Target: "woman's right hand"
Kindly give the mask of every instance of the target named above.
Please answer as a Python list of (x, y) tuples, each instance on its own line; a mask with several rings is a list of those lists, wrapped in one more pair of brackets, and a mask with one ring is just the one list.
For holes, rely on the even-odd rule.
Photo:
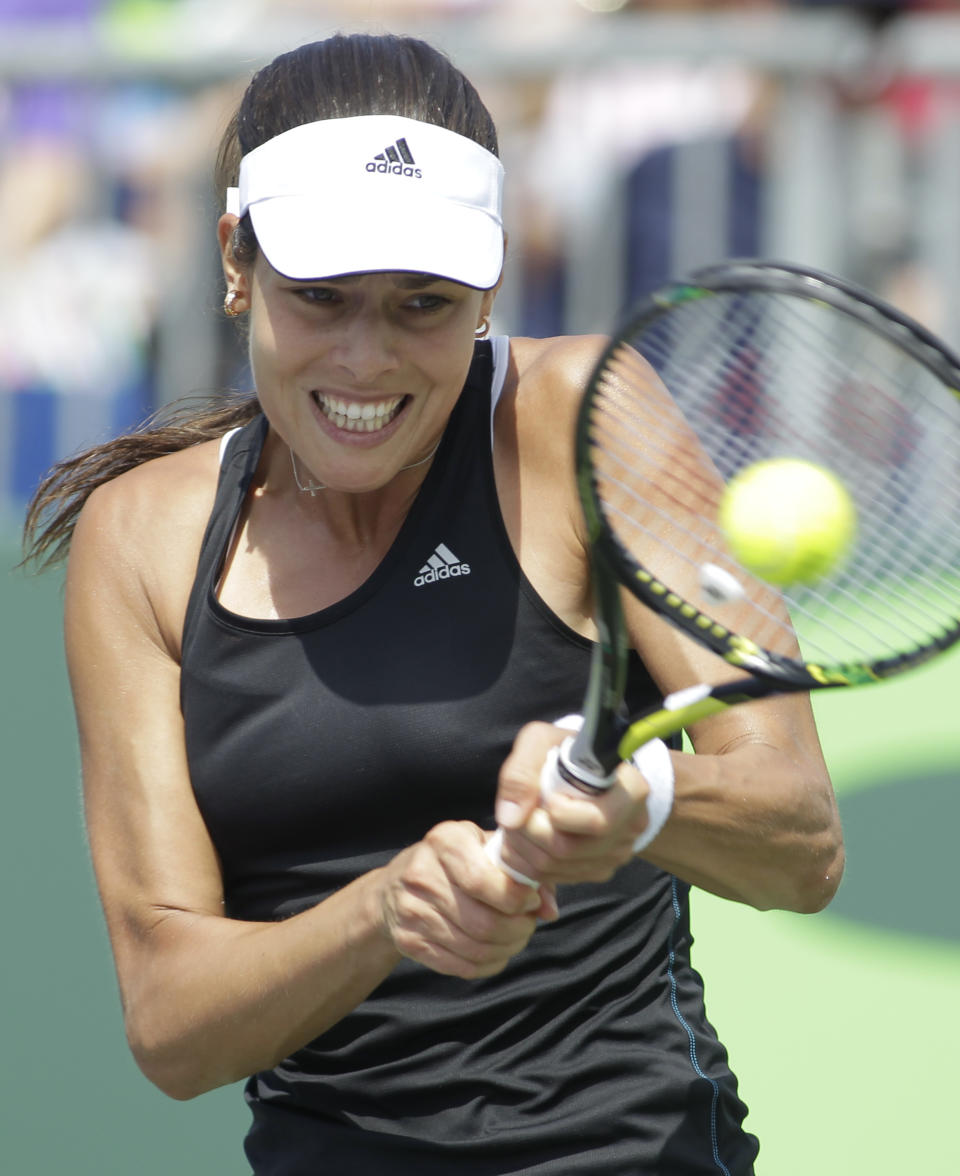
[(525, 947), (540, 920), (552, 921), (558, 916), (554, 888), (545, 885), (536, 891), (511, 879), (488, 859), (483, 848), (489, 835), (470, 822), (447, 822), (436, 825), (421, 841), (401, 852), (386, 868), (381, 900), (385, 928), (399, 954), (438, 972), (467, 979), (491, 976), (503, 970), (509, 960)]

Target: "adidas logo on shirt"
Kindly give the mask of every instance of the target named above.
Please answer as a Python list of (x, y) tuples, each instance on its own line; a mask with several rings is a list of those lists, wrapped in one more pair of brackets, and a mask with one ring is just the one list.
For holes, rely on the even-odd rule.
[(418, 587), (439, 581), (470, 574), (471, 570), (469, 565), (460, 561), (445, 544), (439, 543), (434, 552), (420, 570), (414, 581), (414, 585)]
[(420, 168), (415, 167), (415, 161), (405, 138), (401, 138), (373, 158), (366, 166), (366, 171), (384, 174), (400, 175), (417, 178), (422, 178), (422, 172)]

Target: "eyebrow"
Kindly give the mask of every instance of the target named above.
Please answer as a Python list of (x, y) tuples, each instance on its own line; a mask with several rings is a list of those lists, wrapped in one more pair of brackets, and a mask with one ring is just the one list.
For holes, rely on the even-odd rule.
[[(407, 290), (417, 290), (441, 282), (453, 281), (438, 275), (437, 274), (398, 274), (396, 284), (399, 288)], [(333, 282), (347, 284), (354, 284), (367, 274), (350, 274), (348, 275), (338, 275), (327, 278), (313, 279), (314, 281)], [(309, 284), (310, 279), (302, 279), (300, 284)]]
[(418, 289), (443, 281), (452, 281), (452, 279), (448, 279), (432, 274), (411, 274), (403, 277), (399, 280), (398, 285), (406, 289)]

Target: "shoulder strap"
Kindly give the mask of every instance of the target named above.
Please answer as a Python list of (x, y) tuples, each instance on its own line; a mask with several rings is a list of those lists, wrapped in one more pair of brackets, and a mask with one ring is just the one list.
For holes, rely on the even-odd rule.
[(201, 546), (196, 573), (185, 617), (183, 642), (185, 648), (198, 609), (203, 605), (218, 580), (232, 535), (250, 484), (258, 464), (267, 432), (267, 419), (261, 414), (245, 425), (228, 433), (221, 443), (220, 456), (220, 469), (216, 494)]

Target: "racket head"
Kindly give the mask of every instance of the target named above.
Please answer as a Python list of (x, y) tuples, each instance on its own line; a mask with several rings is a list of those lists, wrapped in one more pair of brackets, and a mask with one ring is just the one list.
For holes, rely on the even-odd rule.
[[(960, 637), (960, 362), (930, 331), (874, 296), (831, 275), (787, 263), (738, 261), (711, 267), (655, 293), (629, 315), (598, 360), (580, 407), (576, 438), (579, 490), (595, 558), (642, 602), (728, 662), (765, 680), (771, 689), (794, 690), (860, 684), (900, 673), (951, 647)], [(724, 484), (747, 466), (777, 457), (799, 457), (828, 469), (847, 487), (857, 509), (857, 536), (839, 564), (816, 581), (779, 588), (752, 575), (733, 558), (717, 519)], [(717, 602), (704, 586), (706, 565), (734, 578), (744, 596)]]

